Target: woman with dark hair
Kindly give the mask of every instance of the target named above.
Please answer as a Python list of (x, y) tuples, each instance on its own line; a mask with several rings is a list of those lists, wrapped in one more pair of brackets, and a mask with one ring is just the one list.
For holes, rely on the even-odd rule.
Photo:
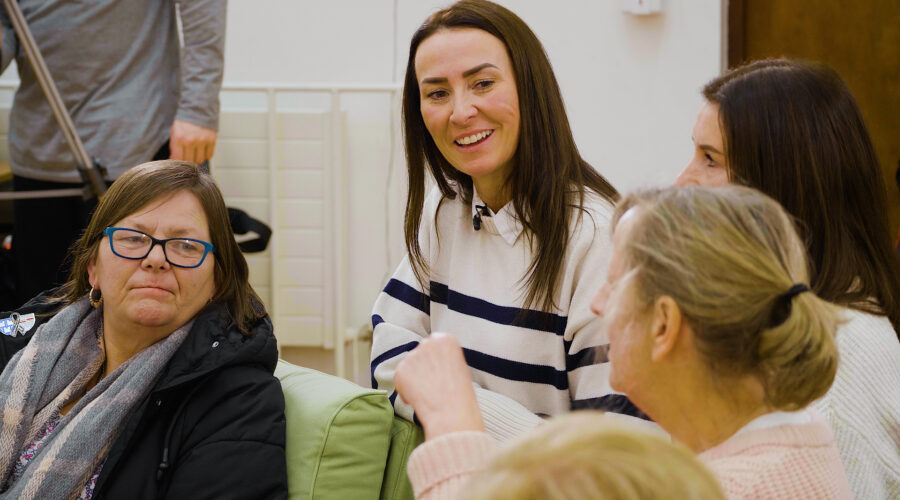
[(841, 359), (835, 383), (825, 397), (813, 404), (833, 426), (851, 486), (857, 498), (883, 498), (900, 496), (900, 390), (900, 256), (894, 251), (888, 226), (886, 192), (875, 151), (855, 99), (839, 75), (826, 65), (787, 59), (758, 61), (735, 69), (708, 83), (702, 92), (707, 101), (698, 116), (693, 133), (695, 156), (678, 177), (678, 183), (714, 186), (735, 183), (758, 188), (781, 203), (798, 222), (810, 256), (811, 288), (822, 298), (846, 307), (847, 322), (839, 330), (837, 337)]
[[(555, 415), (585, 406), (634, 414), (638, 411), (621, 395), (613, 394), (606, 381), (605, 341), (597, 336), (588, 307), (609, 254), (608, 226), (616, 190), (578, 154), (552, 67), (537, 37), (519, 17), (501, 6), (482, 0), (464, 0), (432, 15), (415, 33), (411, 42), (403, 95), (403, 115), (409, 178), (405, 231), (408, 254), (373, 306), (374, 335), (371, 366), (374, 387), (388, 390), (397, 414), (414, 420), (413, 410), (395, 395), (393, 373), (405, 355), (434, 331), (454, 334), (465, 350), (487, 428), (495, 437), (508, 438), (542, 421), (535, 415)], [(426, 165), (436, 185), (426, 197)]]
[(277, 359), (277, 347), (268, 315), (248, 281), (248, 267), (234, 239), (223, 198), (211, 176), (192, 163), (169, 160), (142, 164), (121, 175), (102, 199), (74, 250), (70, 279), (62, 288), (35, 298), (1, 322), (0, 361), (5, 367), (0, 378), (0, 498), (286, 498), (284, 399), (279, 382), (272, 375)]

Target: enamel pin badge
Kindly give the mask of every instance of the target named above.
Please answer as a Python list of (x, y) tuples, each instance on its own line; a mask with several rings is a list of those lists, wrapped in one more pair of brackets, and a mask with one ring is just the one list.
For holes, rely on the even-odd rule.
[(29, 331), (34, 326), (35, 320), (35, 315), (32, 313), (24, 315), (20, 315), (17, 313), (12, 313), (10, 317), (0, 320), (0, 332), (1, 334), (14, 337), (18, 335), (22, 335)]

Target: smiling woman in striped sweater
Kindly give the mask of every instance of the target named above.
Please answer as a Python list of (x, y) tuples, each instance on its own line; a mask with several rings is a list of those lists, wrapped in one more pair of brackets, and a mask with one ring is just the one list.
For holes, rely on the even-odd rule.
[[(639, 413), (624, 396), (614, 393), (607, 384), (606, 340), (599, 335), (588, 306), (603, 277), (610, 251), (609, 222), (617, 191), (579, 155), (570, 129), (559, 89), (546, 54), (534, 33), (512, 12), (485, 0), (464, 0), (431, 16), (412, 38), (402, 102), (409, 178), (405, 231), (408, 254), (375, 302), (373, 313), (374, 338), (371, 362), (373, 387), (387, 390), (398, 415), (414, 421), (413, 410), (397, 397), (392, 378), (399, 361), (434, 331), (454, 335), (464, 349), (487, 430), (502, 440), (540, 423), (541, 417), (589, 407), (633, 414)], [(437, 184), (426, 197), (426, 164)]]

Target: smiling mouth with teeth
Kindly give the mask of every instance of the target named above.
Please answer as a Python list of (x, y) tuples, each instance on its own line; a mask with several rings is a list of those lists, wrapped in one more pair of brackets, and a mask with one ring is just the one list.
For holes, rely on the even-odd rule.
[(463, 146), (467, 146), (482, 142), (484, 140), (492, 134), (494, 130), (487, 130), (470, 136), (464, 137), (455, 141), (454, 142), (458, 145)]

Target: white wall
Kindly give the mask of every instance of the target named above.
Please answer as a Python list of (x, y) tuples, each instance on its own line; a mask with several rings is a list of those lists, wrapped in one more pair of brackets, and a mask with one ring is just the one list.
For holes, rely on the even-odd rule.
[[(670, 183), (691, 154), (691, 125), (701, 102), (699, 87), (719, 72), (723, 52), (722, 13), (724, 0), (664, 0), (664, 13), (646, 18), (624, 13), (619, 0), (500, 0), (530, 25), (544, 44), (555, 69), (567, 106), (575, 137), (584, 157), (622, 191), (642, 185)], [(292, 83), (296, 82), (389, 83), (402, 80), (411, 35), (429, 14), (449, 2), (429, 0), (230, 0), (225, 83), (256, 82)], [(354, 326), (368, 321), (369, 308), (387, 273), (403, 255), (401, 224), (405, 183), (398, 121), (390, 119), (399, 104), (384, 96), (356, 95), (345, 98), (342, 107), (348, 111), (347, 166), (349, 173), (347, 323)], [(392, 130), (396, 141), (393, 162), (389, 161)], [(392, 164), (394, 180), (388, 188), (386, 178)]]

